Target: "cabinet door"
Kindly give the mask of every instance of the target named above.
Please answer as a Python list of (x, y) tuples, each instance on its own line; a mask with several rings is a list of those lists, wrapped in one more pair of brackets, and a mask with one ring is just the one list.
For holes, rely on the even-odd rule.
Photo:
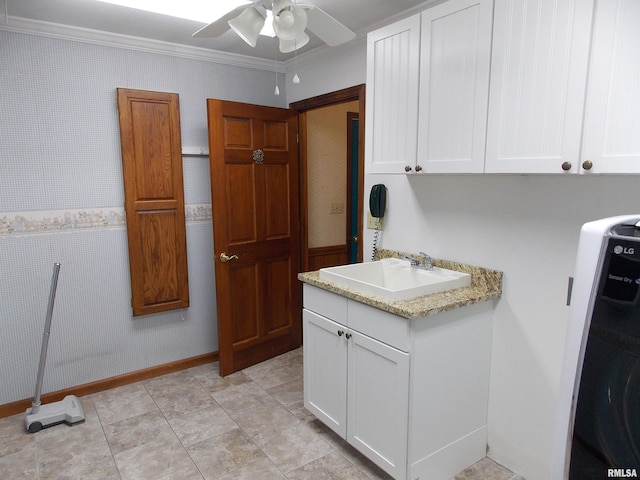
[(303, 312), (304, 358), (304, 403), (306, 408), (325, 424), (341, 436), (346, 439), (347, 393), (346, 389), (347, 381), (347, 343), (345, 333), (345, 327), (304, 308)]
[(353, 331), (350, 331), (349, 347), (348, 414), (347, 441), (384, 470), (395, 478), (406, 478), (407, 464), (407, 445), (409, 378), (409, 355), (396, 349)]
[(640, 3), (636, 0), (606, 0), (596, 2), (588, 91), (587, 96), (582, 161), (591, 161), (593, 166), (590, 170), (585, 170), (585, 163), (580, 164), (581, 173), (640, 173), (640, 98)]
[(420, 97), (418, 147), (417, 163), (424, 172), (453, 173), (481, 173), (484, 169), (484, 163), (487, 107), (488, 101), (492, 17), (492, 0), (451, 0), (429, 9), (422, 14), (420, 75)]
[(416, 15), (370, 33), (367, 46), (366, 138), (365, 151), (368, 160), (367, 173), (405, 173), (405, 167), (413, 169), (416, 160), (418, 101), (420, 16)]
[(485, 168), (485, 172), (548, 173), (576, 172), (580, 150), (589, 47), (594, 0), (567, 1), (563, 0), (496, 0), (495, 4), (490, 91)]

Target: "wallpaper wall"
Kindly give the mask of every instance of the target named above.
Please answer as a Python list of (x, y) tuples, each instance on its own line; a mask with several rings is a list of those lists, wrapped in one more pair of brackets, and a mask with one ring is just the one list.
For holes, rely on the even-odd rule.
[(358, 102), (349, 102), (307, 111), (307, 173), (309, 178), (314, 180), (308, 183), (308, 208), (309, 222), (308, 242), (310, 248), (346, 244), (347, 208), (346, 200), (347, 184), (347, 112), (358, 112)]
[(43, 392), (58, 390), (218, 350), (217, 337), (209, 172), (207, 156), (183, 156), (189, 270), (190, 308), (135, 318), (131, 315), (129, 274), (116, 94), (117, 87), (179, 93), (183, 147), (207, 147), (206, 97), (283, 107), (286, 91), (279, 97), (273, 96), (274, 72), (216, 63), (200, 59), (10, 31), (0, 30), (0, 264), (0, 405), (33, 396), (53, 263), (61, 265)]

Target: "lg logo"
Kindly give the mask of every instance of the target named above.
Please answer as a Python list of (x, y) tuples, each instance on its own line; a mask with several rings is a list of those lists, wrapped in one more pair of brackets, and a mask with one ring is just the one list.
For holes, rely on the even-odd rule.
[(616, 245), (612, 251), (616, 254), (624, 254), (633, 255), (634, 253), (634, 248), (632, 247), (624, 247), (620, 245)]

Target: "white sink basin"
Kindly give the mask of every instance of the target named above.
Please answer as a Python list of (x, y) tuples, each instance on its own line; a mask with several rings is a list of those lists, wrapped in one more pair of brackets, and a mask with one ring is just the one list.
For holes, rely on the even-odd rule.
[(391, 258), (378, 261), (323, 268), (319, 272), (320, 279), (328, 281), (392, 301), (404, 300), (416, 297), (468, 286), (472, 283), (470, 274), (435, 267), (431, 270), (425, 270), (411, 266), (410, 261)]

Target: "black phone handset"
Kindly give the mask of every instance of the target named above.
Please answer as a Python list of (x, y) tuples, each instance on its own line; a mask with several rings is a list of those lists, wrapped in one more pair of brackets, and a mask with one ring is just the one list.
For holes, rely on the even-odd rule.
[(377, 184), (372, 186), (369, 202), (370, 206), (370, 211), (372, 216), (379, 219), (384, 216), (385, 211), (386, 207), (386, 188), (384, 184)]
[(386, 208), (386, 196), (387, 190), (385, 184), (377, 184), (372, 186), (370, 194), (369, 205), (371, 216), (376, 218), (373, 245), (372, 260), (376, 260), (377, 251), (382, 228), (380, 219), (384, 216)]

